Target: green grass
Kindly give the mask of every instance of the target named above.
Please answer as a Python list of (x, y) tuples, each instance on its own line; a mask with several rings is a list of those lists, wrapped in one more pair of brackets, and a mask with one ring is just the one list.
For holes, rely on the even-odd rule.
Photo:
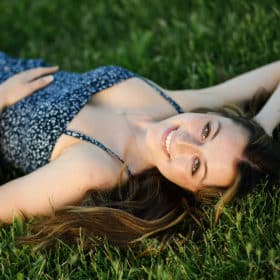
[[(195, 0), (191, 1), (167, 0), (96, 1), (2, 0), (0, 4), (0, 49), (14, 56), (43, 58), (49, 63), (70, 71), (86, 71), (101, 65), (112, 64), (121, 65), (153, 80), (164, 87), (175, 89), (206, 87), (225, 80), (245, 71), (279, 59), (280, 49), (280, 6), (279, 1), (220, 1)], [(151, 253), (145, 256), (131, 250), (119, 250), (105, 244), (97, 248), (96, 252), (83, 252), (82, 244), (77, 248), (72, 248), (62, 245), (54, 251), (38, 252), (34, 254), (29, 246), (17, 247), (14, 242), (14, 237), (25, 232), (25, 226), (19, 222), (0, 230), (0, 279), (183, 279), (280, 279), (280, 193), (279, 185), (269, 191), (263, 186), (241, 201), (234, 203), (229, 207), (216, 227), (210, 226), (198, 241), (193, 236), (182, 245), (178, 242), (161, 252), (155, 246)], [(144, 249), (147, 244), (153, 245), (155, 241), (151, 240), (143, 243)]]

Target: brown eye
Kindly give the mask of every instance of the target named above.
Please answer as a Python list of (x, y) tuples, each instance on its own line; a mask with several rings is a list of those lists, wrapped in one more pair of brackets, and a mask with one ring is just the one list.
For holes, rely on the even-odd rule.
[(202, 141), (204, 141), (209, 135), (211, 130), (210, 126), (210, 122), (208, 122), (203, 129), (202, 134)]
[(199, 158), (195, 158), (192, 165), (192, 176), (196, 173), (200, 166), (200, 162)]

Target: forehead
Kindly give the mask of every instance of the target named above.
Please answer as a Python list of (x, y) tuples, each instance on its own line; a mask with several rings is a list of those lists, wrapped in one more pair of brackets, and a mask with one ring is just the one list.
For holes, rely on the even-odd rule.
[[(248, 132), (242, 126), (230, 119), (222, 116), (211, 114), (210, 120), (215, 123), (219, 123), (220, 127), (219, 131), (215, 139), (211, 140), (201, 149), (202, 153), (202, 156), (206, 163), (207, 169), (207, 176), (204, 181), (202, 185), (211, 186), (229, 186), (233, 181), (235, 177), (237, 172), (236, 167), (239, 160), (242, 159), (244, 150), (248, 141)], [(205, 118), (207, 116), (201, 116), (201, 118)], [(213, 123), (213, 127), (217, 127), (214, 125)]]

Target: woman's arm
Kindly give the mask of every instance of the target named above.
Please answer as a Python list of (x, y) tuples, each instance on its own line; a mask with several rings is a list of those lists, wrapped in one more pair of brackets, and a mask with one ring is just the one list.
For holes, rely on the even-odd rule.
[(25, 71), (15, 75), (11, 77), (5, 81), (0, 85), (0, 113), (5, 109), (3, 108), (10, 106), (29, 95), (38, 90), (46, 86), (52, 82), (53, 78), (50, 74), (58, 70), (57, 66), (53, 67), (41, 67)]
[(61, 156), (30, 174), (7, 183), (0, 187), (0, 221), (4, 223), (12, 223), (15, 216), (22, 216), (28, 218), (41, 215), (48, 216), (52, 214), (53, 210), (57, 210), (67, 206), (73, 205), (79, 202), (89, 189), (101, 187), (100, 180), (104, 178), (99, 176), (99, 174), (104, 174), (103, 170), (105, 169), (100, 160), (93, 159), (89, 145), (75, 144), (67, 149)]
[(186, 112), (197, 108), (204, 107), (212, 108), (215, 107), (220, 107), (228, 103), (239, 103), (251, 99), (258, 90), (262, 88), (269, 93), (272, 93), (275, 89), (280, 80), (280, 61), (278, 61), (250, 71), (215, 86), (207, 88), (195, 90), (176, 90), (168, 91), (168, 93)]
[(270, 98), (262, 109), (254, 118), (264, 129), (268, 135), (272, 135), (272, 133), (274, 129), (280, 122), (280, 82), (279, 84), (272, 96)]

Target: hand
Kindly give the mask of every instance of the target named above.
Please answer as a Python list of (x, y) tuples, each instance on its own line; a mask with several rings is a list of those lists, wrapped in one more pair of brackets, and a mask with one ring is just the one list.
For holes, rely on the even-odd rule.
[(50, 84), (53, 80), (53, 76), (48, 74), (55, 73), (58, 69), (57, 65), (54, 67), (41, 67), (25, 71), (17, 74), (8, 79), (0, 85), (0, 109), (4, 109), (6, 107), (10, 106), (29, 95), (38, 90)]

